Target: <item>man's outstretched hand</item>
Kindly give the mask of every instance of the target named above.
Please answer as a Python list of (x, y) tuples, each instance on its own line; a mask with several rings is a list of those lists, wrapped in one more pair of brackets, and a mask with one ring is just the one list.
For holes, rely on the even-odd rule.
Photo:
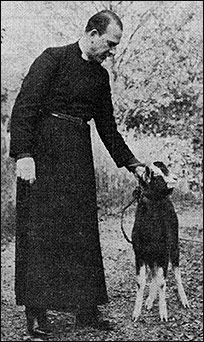
[(127, 167), (128, 170), (133, 173), (136, 178), (138, 178), (138, 175), (140, 178), (143, 174), (144, 173), (146, 164), (142, 163), (134, 162), (136, 163), (129, 164)]

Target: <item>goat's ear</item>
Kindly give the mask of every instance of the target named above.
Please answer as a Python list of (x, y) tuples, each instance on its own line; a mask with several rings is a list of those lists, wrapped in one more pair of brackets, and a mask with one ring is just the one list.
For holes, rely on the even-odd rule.
[(145, 166), (145, 172), (147, 177), (149, 178), (150, 176), (150, 168), (147, 166)]
[(145, 168), (145, 181), (148, 183), (151, 181), (154, 176), (154, 171), (150, 168), (147, 166)]
[(168, 176), (169, 172), (168, 168), (166, 166), (163, 162), (159, 161), (156, 161), (152, 163), (161, 170), (165, 176)]
[(171, 195), (173, 192), (174, 188), (169, 188), (168, 191), (168, 195)]
[(145, 170), (144, 181), (148, 184), (150, 182), (151, 178), (151, 171), (149, 167), (147, 166), (145, 166)]

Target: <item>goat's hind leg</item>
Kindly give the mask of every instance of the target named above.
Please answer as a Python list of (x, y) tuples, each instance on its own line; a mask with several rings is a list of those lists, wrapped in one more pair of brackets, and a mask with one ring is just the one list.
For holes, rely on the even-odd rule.
[(178, 293), (183, 306), (189, 308), (189, 305), (187, 297), (185, 293), (185, 291), (182, 283), (181, 274), (179, 266), (179, 248), (177, 248), (173, 250), (172, 249), (170, 257), (175, 277), (178, 290)]
[(135, 321), (135, 323), (141, 314), (142, 305), (143, 301), (144, 290), (146, 283), (146, 268), (144, 263), (141, 267), (137, 266), (136, 267), (136, 281), (138, 289), (137, 290), (137, 294), (134, 309), (132, 316), (133, 321)]
[(146, 309), (149, 310), (152, 308), (154, 300), (156, 299), (158, 291), (158, 288), (155, 274), (154, 270), (151, 270), (152, 276), (152, 278), (149, 289), (149, 294), (146, 300), (145, 305)]
[(185, 293), (185, 291), (182, 283), (181, 274), (179, 266), (175, 267), (173, 267), (173, 269), (175, 277), (178, 290), (178, 293), (183, 306), (189, 308), (189, 305), (187, 297)]

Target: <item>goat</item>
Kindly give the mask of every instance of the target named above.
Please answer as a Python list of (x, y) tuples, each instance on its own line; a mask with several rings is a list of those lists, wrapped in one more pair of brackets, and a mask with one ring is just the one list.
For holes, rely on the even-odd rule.
[(132, 315), (133, 321), (137, 321), (141, 313), (144, 291), (146, 284), (146, 273), (149, 269), (152, 280), (150, 285), (149, 294), (145, 304), (149, 311), (152, 307), (155, 300), (159, 292), (159, 312), (161, 321), (168, 320), (167, 314), (166, 295), (166, 281), (168, 266), (170, 261), (172, 265), (177, 285), (179, 296), (184, 307), (189, 307), (188, 301), (182, 283), (179, 265), (179, 247), (178, 226), (179, 228), (178, 218), (172, 202), (169, 197), (174, 189), (168, 187), (169, 181), (172, 181), (169, 171), (162, 162), (154, 162), (151, 168), (146, 166), (144, 176), (139, 176), (139, 186), (134, 195), (138, 203), (135, 215), (135, 219), (131, 237), (131, 240), (128, 239), (121, 224), (123, 233), (127, 240), (132, 244), (135, 256), (136, 268), (137, 295), (135, 303), (134, 310)]

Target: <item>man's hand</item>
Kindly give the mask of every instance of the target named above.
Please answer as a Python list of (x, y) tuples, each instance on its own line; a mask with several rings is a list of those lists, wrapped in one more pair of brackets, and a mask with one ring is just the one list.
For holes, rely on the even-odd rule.
[(35, 168), (35, 163), (33, 158), (31, 157), (23, 157), (25, 158), (18, 159), (17, 162), (17, 177), (19, 177), (22, 179), (27, 180), (31, 183), (29, 184), (33, 184), (36, 179)]
[(145, 165), (143, 166), (137, 166), (135, 169), (135, 170), (134, 174), (136, 178), (138, 177), (142, 177), (145, 171)]
[(137, 163), (129, 164), (127, 167), (129, 171), (133, 173), (136, 178), (138, 178), (138, 175), (140, 178), (143, 174), (145, 170), (145, 166), (147, 166), (143, 163), (141, 163), (135, 162)]

